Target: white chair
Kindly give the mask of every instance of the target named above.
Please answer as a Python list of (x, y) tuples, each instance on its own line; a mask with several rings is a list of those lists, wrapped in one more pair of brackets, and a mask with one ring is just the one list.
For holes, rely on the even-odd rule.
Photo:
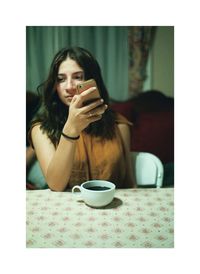
[(156, 156), (150, 153), (144, 152), (131, 152), (131, 154), (133, 165), (135, 172), (136, 182), (138, 187), (143, 186), (155, 186), (158, 188), (162, 187), (163, 181), (164, 170), (163, 165), (159, 158)]

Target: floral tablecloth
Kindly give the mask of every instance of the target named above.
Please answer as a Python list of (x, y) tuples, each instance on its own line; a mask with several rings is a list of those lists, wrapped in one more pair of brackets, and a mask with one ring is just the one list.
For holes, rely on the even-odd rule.
[(76, 195), (69, 192), (54, 192), (48, 189), (44, 190), (35, 190), (27, 191), (26, 200), (27, 209), (26, 216), (27, 239), (26, 246), (29, 248), (39, 247), (37, 248), (61, 248), (65, 247), (72, 248), (91, 248), (95, 247), (102, 248), (174, 248), (174, 192), (172, 188), (149, 189), (137, 189), (122, 189), (116, 190), (115, 197), (112, 203), (103, 209), (94, 209), (77, 200)]

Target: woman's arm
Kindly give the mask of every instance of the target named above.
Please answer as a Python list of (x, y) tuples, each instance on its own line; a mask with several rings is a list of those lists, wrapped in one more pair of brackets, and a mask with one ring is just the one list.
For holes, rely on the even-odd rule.
[(130, 149), (130, 130), (128, 125), (126, 124), (118, 124), (118, 127), (120, 131), (122, 137), (123, 143), (123, 144), (125, 151), (126, 169), (126, 175), (125, 184), (124, 186), (128, 188), (136, 187), (135, 174), (134, 176), (135, 172), (133, 169), (133, 165), (131, 160)]
[[(36, 125), (32, 130), (31, 135), (34, 148), (43, 173), (45, 177), (47, 183), (52, 190), (58, 191), (62, 191), (66, 188), (70, 178), (73, 165), (76, 148), (76, 140), (66, 139), (62, 135), (56, 149), (46, 134), (42, 132), (39, 125)], [(100, 120), (106, 108), (106, 106), (102, 104), (103, 102), (99, 100), (86, 106), (82, 107), (82, 103), (85, 99), (85, 96), (89, 94), (88, 90), (79, 95), (74, 96), (71, 102), (69, 109), (69, 115), (66, 124), (64, 125), (63, 132), (67, 135), (73, 137), (77, 136), (91, 123), (95, 121)]]
[(40, 125), (36, 125), (32, 130), (31, 135), (32, 133), (32, 139), (35, 151), (43, 173), (45, 178), (48, 185), (52, 190), (59, 191), (63, 191), (66, 187), (71, 173), (75, 151), (76, 145), (76, 141), (64, 139), (65, 138), (61, 137), (58, 146), (56, 150), (47, 135), (43, 133), (41, 129), (40, 130)]

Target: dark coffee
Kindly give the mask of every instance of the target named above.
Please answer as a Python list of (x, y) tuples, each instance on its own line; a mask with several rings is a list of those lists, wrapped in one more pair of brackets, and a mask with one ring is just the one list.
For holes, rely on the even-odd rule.
[(108, 190), (111, 188), (104, 186), (93, 186), (89, 187), (85, 187), (86, 189), (96, 191), (101, 191)]

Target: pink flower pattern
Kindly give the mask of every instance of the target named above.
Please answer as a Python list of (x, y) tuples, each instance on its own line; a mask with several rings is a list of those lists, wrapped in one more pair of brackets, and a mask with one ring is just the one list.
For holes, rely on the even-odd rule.
[(129, 217), (133, 215), (133, 213), (129, 211), (128, 211), (124, 214)]
[(135, 224), (130, 222), (126, 225), (129, 227), (135, 227)]
[(145, 228), (144, 228), (143, 230), (142, 228), (142, 233), (147, 234), (151, 232), (147, 229)]
[(107, 216), (108, 214), (108, 213), (104, 211), (102, 212), (101, 213), (102, 216)]
[(117, 222), (118, 222), (122, 219), (121, 218), (117, 216), (112, 219)]
[(96, 232), (95, 231), (95, 229), (91, 227), (92, 228), (88, 228), (87, 231), (87, 232), (92, 233)]
[(129, 237), (129, 240), (134, 241), (138, 238), (133, 234)]
[(159, 223), (155, 223), (152, 225), (156, 228), (160, 228), (161, 226), (161, 224)]
[(73, 234), (70, 236), (75, 240), (76, 240), (80, 239), (80, 235), (77, 233)]
[(146, 222), (146, 219), (144, 217), (140, 217), (138, 220), (141, 222)]
[(151, 242), (145, 241), (147, 242), (143, 242), (145, 243), (143, 244), (145, 248), (149, 248), (153, 247), (153, 244)]
[(116, 234), (121, 233), (122, 233), (122, 230), (118, 228), (117, 227), (114, 231), (114, 233), (118, 233)]
[(157, 237), (159, 241), (161, 241), (165, 240), (165, 236), (161, 235)]
[(62, 227), (57, 230), (61, 233), (63, 233), (67, 231), (66, 227)]
[(48, 233), (43, 236), (45, 239), (51, 239), (53, 235), (50, 233)]
[(103, 222), (102, 221), (101, 226), (105, 227), (109, 226), (109, 223), (107, 222)]
[(56, 223), (51, 221), (52, 222), (48, 223), (48, 226), (52, 227), (56, 225)]
[(38, 227), (33, 227), (32, 230), (32, 232), (37, 232), (41, 229)]
[(59, 240), (55, 241), (55, 246), (58, 247), (63, 247), (64, 245), (64, 241), (62, 240)]
[(86, 243), (85, 241), (85, 246), (88, 247), (93, 247), (95, 243), (92, 241), (87, 241)]
[(93, 222), (96, 220), (93, 216), (92, 216), (88, 218), (88, 221)]
[(150, 212), (149, 216), (154, 217), (156, 217), (158, 215), (154, 212)]
[(116, 198), (122, 201), (121, 205), (114, 204), (113, 208), (99, 209), (91, 208), (83, 203), (78, 203), (74, 198), (70, 192), (63, 192), (59, 193), (46, 190), (27, 191), (27, 201), (26, 239), (26, 247), (50, 247), (54, 248), (73, 247), (81, 248), (82, 247), (90, 248), (97, 247), (119, 248), (134, 247), (150, 248), (165, 247), (174, 247), (174, 213), (173, 189), (168, 188), (164, 189), (125, 189), (116, 190)]
[(68, 221), (69, 220), (69, 216), (68, 218), (67, 216), (63, 218), (63, 221)]
[(123, 247), (123, 244), (122, 243), (118, 241), (119, 242), (115, 242), (114, 245), (114, 247), (119, 248)]
[(99, 237), (103, 240), (107, 240), (109, 237), (109, 235), (107, 234), (103, 234)]

